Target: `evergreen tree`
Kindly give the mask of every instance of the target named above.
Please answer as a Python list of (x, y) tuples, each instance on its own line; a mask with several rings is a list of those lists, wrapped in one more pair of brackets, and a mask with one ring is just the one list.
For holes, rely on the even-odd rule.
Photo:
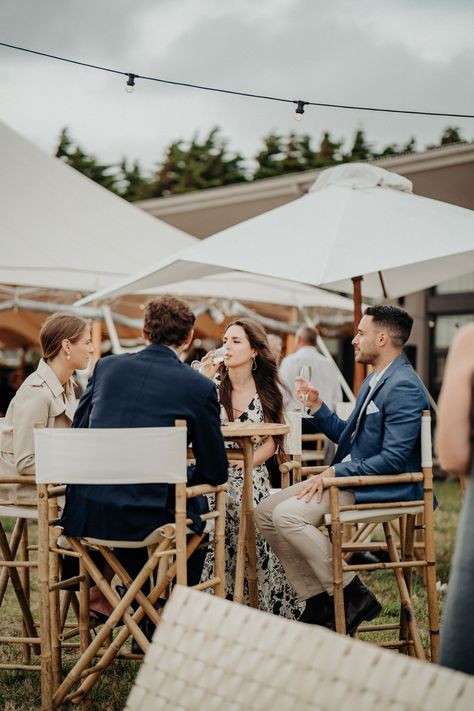
[(151, 196), (159, 196), (186, 192), (246, 181), (246, 177), (243, 166), (243, 157), (239, 154), (229, 155), (227, 141), (219, 136), (219, 128), (213, 128), (201, 144), (195, 136), (189, 144), (185, 145), (183, 141), (175, 141), (167, 149), (163, 163), (159, 165), (150, 187)]
[(349, 154), (344, 159), (351, 162), (371, 160), (373, 154), (371, 146), (366, 140), (364, 129), (358, 129), (355, 135), (352, 147)]
[(447, 127), (443, 132), (440, 142), (441, 146), (447, 145), (455, 143), (465, 143), (465, 141), (461, 135), (461, 130), (457, 127)]
[(145, 178), (142, 173), (138, 161), (134, 161), (129, 168), (126, 158), (124, 158), (120, 165), (121, 177), (120, 196), (129, 201), (134, 201), (148, 198), (150, 195), (150, 181)]
[(271, 133), (263, 139), (264, 145), (263, 149), (255, 156), (258, 166), (253, 175), (253, 179), (255, 180), (282, 175), (284, 171), (281, 164), (284, 154), (283, 137), (277, 134)]
[(316, 154), (314, 167), (319, 168), (334, 165), (341, 161), (340, 150), (343, 144), (342, 140), (336, 142), (332, 141), (329, 132), (324, 132), (321, 141), (318, 152)]
[(93, 155), (86, 154), (76, 143), (75, 147), (66, 126), (61, 132), (58, 145), (55, 154), (59, 158), (95, 182), (112, 191), (117, 193), (116, 182), (117, 184), (116, 166), (99, 163)]

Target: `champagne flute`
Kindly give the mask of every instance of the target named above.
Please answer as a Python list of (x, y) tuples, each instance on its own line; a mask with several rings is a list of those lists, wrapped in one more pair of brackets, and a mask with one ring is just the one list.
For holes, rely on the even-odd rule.
[[(311, 366), (305, 365), (300, 367), (299, 372), (299, 376), (306, 381), (310, 385), (311, 383), (312, 371)], [(307, 418), (311, 416), (306, 413), (307, 407), (307, 402), (308, 392), (303, 393), (303, 407), (302, 411), (301, 416)]]

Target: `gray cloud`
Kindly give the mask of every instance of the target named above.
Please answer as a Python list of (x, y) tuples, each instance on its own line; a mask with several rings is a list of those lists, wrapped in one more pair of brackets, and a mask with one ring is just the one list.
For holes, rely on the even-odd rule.
[[(316, 101), (474, 114), (474, 103), (467, 90), (474, 65), (474, 55), (469, 29), (473, 26), (474, 10), (469, 2), (448, 3), (435, 0), (411, 3), (406, 0), (361, 0), (357, 4), (346, 0), (261, 0), (259, 4), (245, 0), (225, 3), (220, 0), (135, 0), (133, 4), (122, 0), (18, 0), (0, 5), (1, 40), (141, 74), (258, 93)], [(296, 128), (291, 106), (139, 81), (132, 97), (123, 92), (125, 79), (26, 55), (0, 48), (0, 118), (50, 152), (62, 125), (69, 125), (75, 138), (89, 151), (95, 151), (103, 160), (117, 160), (123, 155), (141, 160), (147, 167), (157, 160), (169, 141), (220, 125), (234, 148), (253, 156), (263, 136), (271, 130), (285, 133)], [(445, 125), (460, 125), (468, 139), (474, 139), (473, 120), (396, 116), (308, 107), (298, 131), (309, 132), (317, 141), (324, 129), (349, 140), (358, 126), (364, 126), (370, 139), (379, 146), (416, 136), (420, 146), (438, 139)]]

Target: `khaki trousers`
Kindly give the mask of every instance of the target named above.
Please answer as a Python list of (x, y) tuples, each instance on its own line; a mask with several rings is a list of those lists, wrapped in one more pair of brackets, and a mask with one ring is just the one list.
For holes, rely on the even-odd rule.
[[(318, 527), (324, 523), (324, 515), (329, 513), (329, 495), (327, 490), (324, 491), (321, 503), (317, 503), (315, 495), (309, 503), (302, 499), (297, 499), (295, 495), (306, 482), (302, 482), (279, 492), (262, 500), (255, 510), (255, 522), (259, 530), (281, 562), (290, 584), (294, 589), (299, 600), (302, 601), (325, 591), (333, 595), (332, 550), (330, 539)], [(355, 502), (354, 492), (341, 489), (339, 493), (341, 505), (349, 505)], [(349, 584), (354, 576), (353, 571), (343, 574), (343, 587)]]

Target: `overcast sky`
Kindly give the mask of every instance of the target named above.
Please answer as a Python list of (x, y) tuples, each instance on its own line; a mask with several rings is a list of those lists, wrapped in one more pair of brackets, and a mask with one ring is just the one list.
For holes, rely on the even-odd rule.
[[(474, 114), (472, 79), (474, 72), (474, 3), (470, 0), (330, 0), (112, 0), (2, 0), (0, 6), (0, 41), (134, 73), (249, 92), (315, 101), (466, 114)], [(252, 158), (269, 131), (310, 133), (317, 145), (324, 129), (349, 142), (357, 128), (364, 128), (369, 139), (379, 148), (391, 142), (402, 143), (415, 135), (419, 149), (438, 140), (446, 125), (458, 125), (468, 140), (474, 140), (474, 120), (380, 114), (308, 107), (300, 124), (294, 122), (294, 106), (139, 81), (133, 95), (125, 93), (125, 78), (0, 47), (0, 119), (46, 151), (53, 153), (61, 127), (68, 126), (74, 139), (87, 151), (110, 163), (122, 158), (139, 159), (145, 169), (161, 158), (166, 144), (178, 138), (189, 139), (198, 131), (200, 136), (218, 124), (231, 147)]]

